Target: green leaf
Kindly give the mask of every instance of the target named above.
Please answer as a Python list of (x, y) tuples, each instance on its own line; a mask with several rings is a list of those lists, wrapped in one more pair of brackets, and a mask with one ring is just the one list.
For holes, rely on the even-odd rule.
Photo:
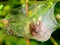
[(0, 7), (1, 10), (3, 8), (3, 4), (1, 4)]

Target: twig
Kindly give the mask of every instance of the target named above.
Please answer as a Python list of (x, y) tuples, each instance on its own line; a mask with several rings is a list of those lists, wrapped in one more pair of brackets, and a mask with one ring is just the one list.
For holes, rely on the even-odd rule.
[[(28, 0), (26, 0), (26, 15), (28, 15)], [(26, 39), (26, 44), (29, 45), (30, 45), (30, 41), (27, 37)]]
[(26, 15), (28, 15), (28, 0), (26, 0)]
[(29, 45), (30, 45), (30, 40), (28, 38), (24, 38), (26, 39), (26, 44)]

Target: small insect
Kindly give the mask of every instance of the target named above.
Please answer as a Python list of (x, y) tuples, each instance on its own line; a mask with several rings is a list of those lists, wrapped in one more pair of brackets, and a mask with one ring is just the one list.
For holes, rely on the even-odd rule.
[(32, 36), (34, 36), (36, 32), (36, 27), (37, 29), (36, 24), (35, 26), (32, 22), (30, 25), (30, 32)]
[(13, 31), (12, 30), (8, 30), (7, 33), (10, 35), (14, 35)]
[(13, 30), (10, 28), (9, 23), (8, 24), (6, 27), (7, 29), (6, 33), (10, 35), (14, 35), (13, 36), (15, 35)]
[[(46, 40), (44, 39), (49, 40), (47, 39), (51, 37), (48, 35), (51, 35), (51, 32), (47, 29), (48, 28), (44, 26), (42, 22), (39, 22), (39, 24), (36, 24), (36, 25), (32, 23), (30, 25), (30, 32), (33, 37), (34, 38), (41, 41)], [(48, 37), (47, 38), (47, 36), (48, 36)]]

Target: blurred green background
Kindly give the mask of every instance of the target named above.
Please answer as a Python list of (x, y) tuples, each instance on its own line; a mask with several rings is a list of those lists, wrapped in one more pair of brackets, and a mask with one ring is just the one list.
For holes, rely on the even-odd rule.
[[(19, 8), (21, 5), (25, 3), (25, 0), (0, 0), (0, 21), (5, 18), (7, 19), (9, 19), (9, 14), (10, 12), (9, 12), (11, 9), (16, 9)], [(4, 29), (1, 28), (2, 26), (4, 26), (4, 24), (0, 23), (0, 45), (28, 45), (26, 44), (26, 39), (22, 38), (22, 37), (16, 38), (15, 36), (9, 35), (8, 34), (4, 32)], [(42, 42), (36, 41), (36, 40), (30, 40), (30, 45), (60, 45), (60, 28), (57, 28), (57, 30), (55, 32), (53, 32), (52, 36), (53, 38), (51, 38), (47, 41), (42, 43)], [(58, 14), (60, 15), (60, 2), (57, 2), (55, 6), (55, 11), (54, 12), (55, 12), (55, 16)], [(12, 11), (13, 14), (18, 14), (18, 12), (14, 10), (14, 12)], [(60, 19), (57, 19), (58, 23), (60, 23)], [(29, 1), (32, 1), (32, 0), (29, 0)], [(34, 1), (34, 0), (33, 0)], [(37, 0), (38, 1), (38, 0)]]

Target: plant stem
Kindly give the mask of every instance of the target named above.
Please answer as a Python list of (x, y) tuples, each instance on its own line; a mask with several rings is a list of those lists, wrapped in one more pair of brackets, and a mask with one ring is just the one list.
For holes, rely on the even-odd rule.
[(58, 44), (52, 36), (50, 38), (51, 42), (55, 45), (59, 45)]
[(26, 15), (28, 15), (28, 0), (26, 0)]
[(29, 45), (30, 45), (30, 41), (27, 37), (26, 39), (26, 44)]
[[(28, 15), (28, 0), (26, 0), (26, 15)], [(26, 44), (29, 45), (30, 45), (30, 41), (27, 37), (26, 39)]]

